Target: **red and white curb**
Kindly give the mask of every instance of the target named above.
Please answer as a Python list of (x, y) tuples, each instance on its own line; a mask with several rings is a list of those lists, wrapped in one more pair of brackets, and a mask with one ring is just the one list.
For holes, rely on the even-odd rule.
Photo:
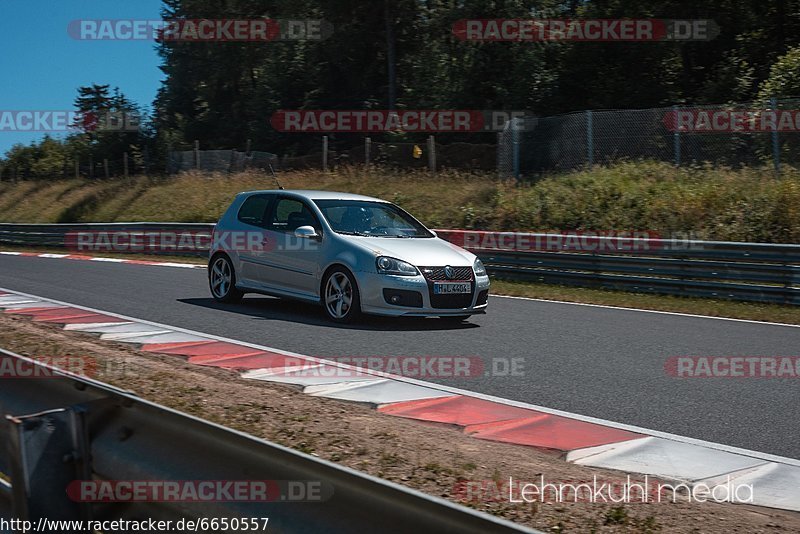
[(747, 450), (588, 417), (335, 362), (84, 307), (0, 288), (0, 307), (5, 313), (27, 315), (34, 321), (61, 324), (67, 330), (94, 333), (104, 340), (134, 344), (144, 351), (185, 357), (189, 363), (241, 371), (243, 378), (300, 386), (309, 395), (370, 404), (387, 415), (455, 426), (474, 438), (529, 446), (566, 453), (566, 460), (580, 465), (614, 469), (672, 480), (694, 487), (702, 484), (711, 487), (731, 481), (737, 484), (750, 484), (753, 488), (752, 504), (800, 512), (800, 460)]
[(206, 269), (207, 265), (199, 264), (178, 262), (158, 261), (141, 260), (92, 256), (79, 254), (38, 253), (28, 252), (6, 251), (0, 251), (0, 255), (60, 259), (113, 263), (122, 263), (142, 265), (170, 267), (185, 268), (195, 268)]

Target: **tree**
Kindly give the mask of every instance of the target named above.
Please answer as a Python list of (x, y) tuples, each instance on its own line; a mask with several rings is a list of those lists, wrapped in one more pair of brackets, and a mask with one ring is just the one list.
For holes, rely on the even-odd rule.
[(772, 65), (769, 76), (759, 87), (758, 96), (759, 102), (766, 102), (772, 97), (783, 98), (800, 97), (800, 46), (789, 50), (786, 54), (782, 56)]

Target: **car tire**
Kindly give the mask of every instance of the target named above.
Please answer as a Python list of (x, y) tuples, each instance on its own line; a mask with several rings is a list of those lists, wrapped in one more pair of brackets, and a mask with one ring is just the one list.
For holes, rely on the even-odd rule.
[(225, 254), (221, 254), (214, 257), (209, 264), (208, 272), (209, 282), (209, 286), (212, 296), (217, 302), (230, 303), (235, 303), (240, 302), (245, 293), (236, 288), (236, 277), (234, 268), (230, 259)]
[(357, 284), (352, 274), (346, 269), (342, 267), (335, 267), (326, 273), (323, 281), (321, 295), (321, 303), (329, 319), (338, 323), (345, 324), (353, 322), (361, 313), (360, 296)]

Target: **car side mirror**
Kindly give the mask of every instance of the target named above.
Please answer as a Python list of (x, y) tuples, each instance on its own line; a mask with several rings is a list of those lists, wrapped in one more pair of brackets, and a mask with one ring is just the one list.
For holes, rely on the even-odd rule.
[(316, 231), (312, 226), (301, 226), (296, 229), (294, 233), (295, 237), (300, 238), (307, 238), (309, 239), (314, 238), (318, 238), (319, 236)]

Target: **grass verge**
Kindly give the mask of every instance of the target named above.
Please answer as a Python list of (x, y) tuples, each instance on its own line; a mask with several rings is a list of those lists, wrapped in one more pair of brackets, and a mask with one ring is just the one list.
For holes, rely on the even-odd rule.
[(753, 303), (720, 299), (685, 297), (619, 291), (500, 280), (492, 280), (492, 294), (618, 307), (631, 308), (718, 317), (792, 324), (800, 324), (800, 307), (767, 303)]
[[(779, 178), (768, 168), (731, 169), (704, 167), (677, 168), (660, 162), (626, 162), (607, 167), (597, 167), (520, 184), (499, 179), (493, 174), (472, 174), (449, 169), (435, 174), (421, 171), (405, 171), (380, 167), (340, 167), (328, 174), (315, 170), (283, 172), (279, 179), (287, 189), (318, 189), (344, 191), (379, 197), (397, 203), (431, 227), (521, 231), (646, 231), (666, 236), (676, 232), (702, 239), (783, 243), (800, 242), (800, 170), (786, 167)], [(144, 221), (167, 222), (215, 222), (238, 191), (276, 188), (271, 175), (252, 171), (236, 174), (190, 172), (166, 178), (139, 176), (124, 179), (98, 180), (45, 180), (13, 183), (0, 181), (0, 222), (111, 222)]]

